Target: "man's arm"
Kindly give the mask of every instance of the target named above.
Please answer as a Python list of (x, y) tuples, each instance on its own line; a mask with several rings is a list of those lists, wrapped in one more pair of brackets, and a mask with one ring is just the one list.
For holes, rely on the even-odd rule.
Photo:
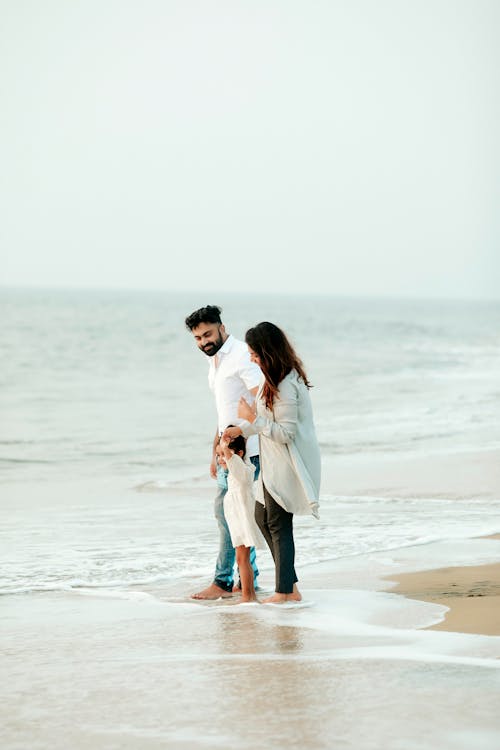
[(210, 475), (213, 479), (217, 479), (217, 474), (216, 451), (216, 447), (219, 441), (219, 432), (217, 427), (214, 438), (213, 442), (212, 451), (212, 458), (210, 466)]

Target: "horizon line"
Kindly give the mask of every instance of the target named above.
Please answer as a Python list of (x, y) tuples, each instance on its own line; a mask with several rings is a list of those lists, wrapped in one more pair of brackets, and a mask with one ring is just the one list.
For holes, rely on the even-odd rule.
[[(229, 290), (217, 289), (210, 292), (211, 296), (223, 295), (230, 296), (246, 296), (313, 297), (345, 299), (360, 299), (378, 301), (433, 302), (457, 302), (500, 303), (500, 298), (471, 296), (445, 296), (441, 297), (433, 294), (427, 296), (421, 295), (403, 295), (394, 293), (366, 292), (351, 292), (295, 290), (249, 290), (233, 289)], [(0, 283), (0, 290), (44, 292), (86, 292), (131, 293), (144, 293), (186, 295), (196, 295), (207, 294), (203, 291), (195, 289), (174, 289), (163, 287), (97, 286), (73, 285), (60, 285), (10, 284)]]

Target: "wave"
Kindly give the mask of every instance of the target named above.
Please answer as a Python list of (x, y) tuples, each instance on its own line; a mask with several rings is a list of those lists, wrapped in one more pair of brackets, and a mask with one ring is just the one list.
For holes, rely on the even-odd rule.
[[(409, 529), (405, 538), (397, 540), (366, 540), (365, 544), (356, 543), (356, 549), (349, 535), (344, 538), (339, 535), (332, 544), (332, 530), (330, 526), (323, 528), (323, 535), (318, 535), (315, 523), (307, 526), (304, 519), (297, 519), (297, 549), (301, 570), (306, 571), (309, 567), (351, 560), (365, 560), (362, 565), (372, 570), (371, 560), (376, 556), (377, 562), (385, 567), (384, 576), (388, 568), (398, 565), (398, 553), (405, 550), (456, 545), (455, 560), (449, 558), (446, 565), (481, 564), (499, 561), (499, 546), (497, 541), (484, 539), (499, 531), (498, 522), (492, 521), (475, 530), (473, 537), (464, 529), (448, 530), (448, 534), (416, 534)], [(193, 579), (210, 576), (213, 571), (213, 560), (193, 564), (192, 557), (182, 560), (177, 559), (168, 571), (150, 573), (145, 567), (127, 575), (123, 569), (116, 568), (103, 575), (102, 570), (95, 574), (101, 576), (100, 581), (92, 577), (62, 577), (51, 580), (36, 578), (29, 580), (29, 574), (25, 574), (22, 581), (17, 577), (10, 581), (4, 580), (0, 586), (0, 596), (57, 592), (99, 591), (109, 589), (124, 590), (132, 587), (165, 585), (183, 581), (188, 589)], [(415, 569), (441, 567), (442, 559), (430, 551), (423, 558), (420, 553), (413, 556), (420, 561)], [(273, 566), (272, 559), (259, 559), (261, 573), (271, 573)], [(481, 552), (474, 546), (476, 542), (481, 545)]]
[(60, 463), (60, 459), (28, 459), (20, 458), (4, 457), (0, 456), (0, 464), (29, 464), (50, 465)]

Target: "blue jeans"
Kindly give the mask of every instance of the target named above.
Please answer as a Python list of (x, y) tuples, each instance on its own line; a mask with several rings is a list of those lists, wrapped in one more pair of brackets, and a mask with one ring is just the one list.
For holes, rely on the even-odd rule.
[[(219, 551), (215, 570), (214, 583), (218, 586), (226, 591), (232, 591), (234, 579), (235, 550), (232, 543), (228, 526), (224, 514), (224, 497), (227, 491), (227, 471), (218, 466), (217, 471), (217, 480), (219, 492), (214, 501), (214, 509), (215, 517), (218, 523), (220, 536)], [(256, 562), (256, 557), (255, 548), (251, 547), (250, 560), (254, 573), (254, 584), (257, 588), (257, 577), (259, 573)], [(254, 480), (258, 477), (260, 469), (259, 456), (253, 456), (249, 458), (255, 469)]]

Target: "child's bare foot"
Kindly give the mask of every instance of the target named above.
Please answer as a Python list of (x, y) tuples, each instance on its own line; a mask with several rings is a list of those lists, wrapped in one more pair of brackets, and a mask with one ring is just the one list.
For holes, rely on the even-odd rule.
[(212, 583), (205, 589), (199, 592), (192, 594), (191, 598), (199, 600), (215, 600), (221, 598), (227, 598), (232, 596), (232, 592), (229, 592), (223, 589), (216, 584)]

